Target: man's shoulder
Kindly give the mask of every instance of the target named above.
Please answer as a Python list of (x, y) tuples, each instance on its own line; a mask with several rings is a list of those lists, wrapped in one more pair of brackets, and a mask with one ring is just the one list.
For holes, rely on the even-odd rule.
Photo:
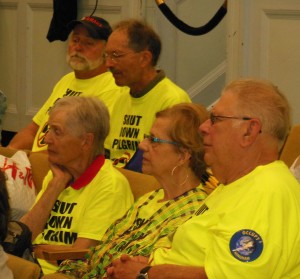
[(108, 159), (105, 159), (104, 163), (99, 173), (99, 177), (102, 179), (106, 179), (106, 178), (110, 181), (117, 181), (127, 184), (128, 182), (125, 176), (119, 171), (118, 171), (116, 167), (114, 167), (112, 161)]
[(121, 172), (117, 170), (117, 168), (113, 166), (112, 161), (108, 159), (106, 159), (101, 169), (96, 176), (92, 184), (91, 185), (93, 189), (94, 195), (98, 195), (98, 192), (101, 191), (100, 189), (116, 194), (120, 194), (128, 196), (128, 197), (132, 197), (132, 193), (131, 190), (130, 185), (127, 179)]
[(187, 94), (185, 90), (182, 88), (169, 78), (165, 76), (160, 82), (158, 82), (156, 86), (165, 87), (167, 87), (174, 90), (174, 89), (179, 92), (183, 92)]
[(188, 93), (182, 88), (170, 79), (168, 77), (164, 77), (161, 81), (156, 84), (156, 86), (151, 90), (155, 91), (164, 92), (164, 95), (167, 96), (171, 96), (175, 97), (182, 98), (186, 101), (190, 100)]
[[(249, 173), (231, 184), (232, 185), (236, 184), (247, 189), (247, 195), (257, 196), (258, 192), (262, 194), (265, 193), (266, 197), (274, 195), (284, 196), (293, 193), (298, 196), (300, 201), (300, 189), (299, 185), (286, 165), (281, 161), (277, 160), (267, 164), (258, 166), (253, 170)], [(249, 189), (249, 184), (251, 186)]]
[(102, 92), (109, 92), (113, 91), (116, 92), (120, 92), (120, 87), (116, 85), (115, 80), (111, 73), (112, 72), (106, 72), (101, 74), (100, 74), (92, 78), (85, 80), (86, 84), (89, 84), (90, 87), (97, 88), (97, 91)]
[(61, 78), (57, 83), (57, 84), (64, 83), (69, 82), (67, 83), (73, 82), (85, 84), (92, 83), (90, 84), (100, 83), (105, 86), (105, 85), (109, 85), (107, 86), (118, 88), (118, 87), (115, 83), (115, 81), (111, 73), (112, 72), (107, 71), (107, 72), (102, 73), (92, 77), (85, 79), (80, 79), (76, 78), (75, 73), (73, 72), (68, 73)]
[(53, 90), (52, 93), (56, 91), (58, 89), (60, 90), (61, 87), (63, 87), (67, 86), (73, 82), (75, 80), (76, 80), (74, 72), (70, 72), (66, 74), (59, 79), (55, 85)]
[(61, 77), (59, 81), (57, 82), (59, 83), (63, 81), (71, 79), (75, 79), (75, 75), (74, 72), (70, 72)]

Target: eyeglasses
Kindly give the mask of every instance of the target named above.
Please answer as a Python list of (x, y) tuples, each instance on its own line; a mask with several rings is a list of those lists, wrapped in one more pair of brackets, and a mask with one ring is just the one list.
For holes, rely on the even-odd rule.
[(156, 137), (150, 135), (146, 135), (145, 133), (144, 138), (144, 139), (148, 139), (146, 140), (150, 141), (151, 144), (158, 143), (165, 143), (179, 146), (180, 144), (176, 142), (168, 140), (160, 139)]
[(245, 120), (250, 120), (254, 118), (248, 117), (240, 117), (228, 116), (214, 115), (212, 112), (210, 115), (210, 119), (213, 126), (216, 122), (223, 120), (222, 119), (228, 119)]
[(104, 58), (107, 59), (109, 58), (110, 59), (115, 63), (119, 63), (118, 62), (120, 59), (121, 58), (127, 55), (128, 54), (133, 53), (133, 51), (131, 51), (123, 53), (118, 53), (114, 51), (115, 52), (109, 53), (111, 54), (106, 53), (104, 54)]

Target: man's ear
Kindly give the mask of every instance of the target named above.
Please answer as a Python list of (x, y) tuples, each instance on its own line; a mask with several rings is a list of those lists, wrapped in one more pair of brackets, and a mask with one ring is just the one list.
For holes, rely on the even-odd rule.
[(82, 143), (82, 147), (86, 148), (88, 147), (89, 149), (89, 147), (93, 146), (94, 140), (94, 134), (92, 133), (86, 133), (83, 137)]
[(152, 53), (150, 51), (146, 50), (145, 50), (141, 52), (140, 61), (140, 65), (142, 66), (146, 66), (150, 64), (151, 64), (152, 57)]
[(245, 125), (245, 131), (243, 135), (243, 139), (242, 144), (243, 146), (247, 146), (252, 144), (254, 142), (261, 132), (261, 121), (260, 123), (259, 119), (253, 118), (248, 121), (247, 125)]

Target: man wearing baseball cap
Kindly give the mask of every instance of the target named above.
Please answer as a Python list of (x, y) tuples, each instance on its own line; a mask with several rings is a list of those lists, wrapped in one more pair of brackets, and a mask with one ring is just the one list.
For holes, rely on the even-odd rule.
[(104, 52), (107, 40), (112, 31), (110, 24), (105, 19), (94, 16), (87, 16), (79, 20), (75, 20), (70, 22), (67, 27), (70, 33), (69, 36), (67, 56), (67, 62), (74, 71), (62, 77), (60, 81), (55, 86), (49, 98), (33, 118), (31, 123), (16, 134), (14, 138), (10, 141), (9, 147), (17, 149), (28, 149), (34, 151), (42, 151), (47, 150), (47, 146), (44, 140), (45, 136), (48, 131), (48, 111), (58, 99), (68, 96), (92, 96), (97, 97), (102, 100), (111, 112), (112, 107), (121, 89), (116, 85), (112, 74), (108, 71), (104, 61)]
[(94, 16), (88, 16), (84, 17), (80, 20), (75, 20), (70, 22), (67, 26), (70, 32), (74, 29), (75, 26), (80, 25), (84, 26), (87, 30), (90, 36), (95, 39), (98, 39), (107, 41), (108, 38), (112, 31), (111, 27), (107, 21), (102, 18)]

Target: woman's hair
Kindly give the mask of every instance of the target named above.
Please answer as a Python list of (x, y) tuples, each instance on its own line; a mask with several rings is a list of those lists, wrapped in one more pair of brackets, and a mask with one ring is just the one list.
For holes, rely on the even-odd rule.
[(291, 127), (290, 118), (290, 107), (286, 98), (275, 85), (266, 81), (250, 79), (241, 79), (232, 82), (225, 87), (222, 94), (232, 93), (237, 95), (237, 111), (243, 113), (242, 117), (248, 117), (257, 118), (261, 121), (262, 127), (262, 132), (269, 134), (278, 139), (281, 148)]
[(102, 101), (95, 97), (82, 97), (68, 96), (58, 100), (51, 109), (49, 113), (51, 116), (51, 113), (61, 110), (67, 112), (66, 127), (72, 135), (80, 137), (85, 133), (92, 133), (94, 136), (94, 142), (93, 151), (95, 156), (100, 154), (104, 154), (104, 142), (109, 132), (110, 125), (109, 120), (109, 113), (107, 108)]
[(6, 186), (6, 177), (2, 170), (0, 170), (0, 244), (2, 243), (5, 238), (7, 234), (7, 229), (8, 221), (10, 216), (10, 212), (9, 199), (8, 192)]
[(152, 53), (152, 64), (154, 67), (157, 63), (161, 52), (161, 41), (158, 35), (151, 26), (144, 22), (136, 19), (129, 19), (120, 22), (114, 26), (114, 30), (123, 30), (127, 32), (128, 36), (128, 47), (132, 49), (136, 52), (141, 52), (139, 51), (147, 50)]
[(157, 113), (156, 114), (156, 118), (165, 117), (170, 118), (172, 123), (170, 127), (168, 132), (171, 139), (179, 144), (179, 151), (185, 149), (189, 151), (191, 155), (190, 166), (195, 175), (201, 179), (203, 179), (203, 177), (206, 173), (206, 165), (204, 161), (204, 156), (203, 139), (199, 127), (202, 123), (208, 119), (208, 111), (202, 105), (190, 103), (180, 103)]

